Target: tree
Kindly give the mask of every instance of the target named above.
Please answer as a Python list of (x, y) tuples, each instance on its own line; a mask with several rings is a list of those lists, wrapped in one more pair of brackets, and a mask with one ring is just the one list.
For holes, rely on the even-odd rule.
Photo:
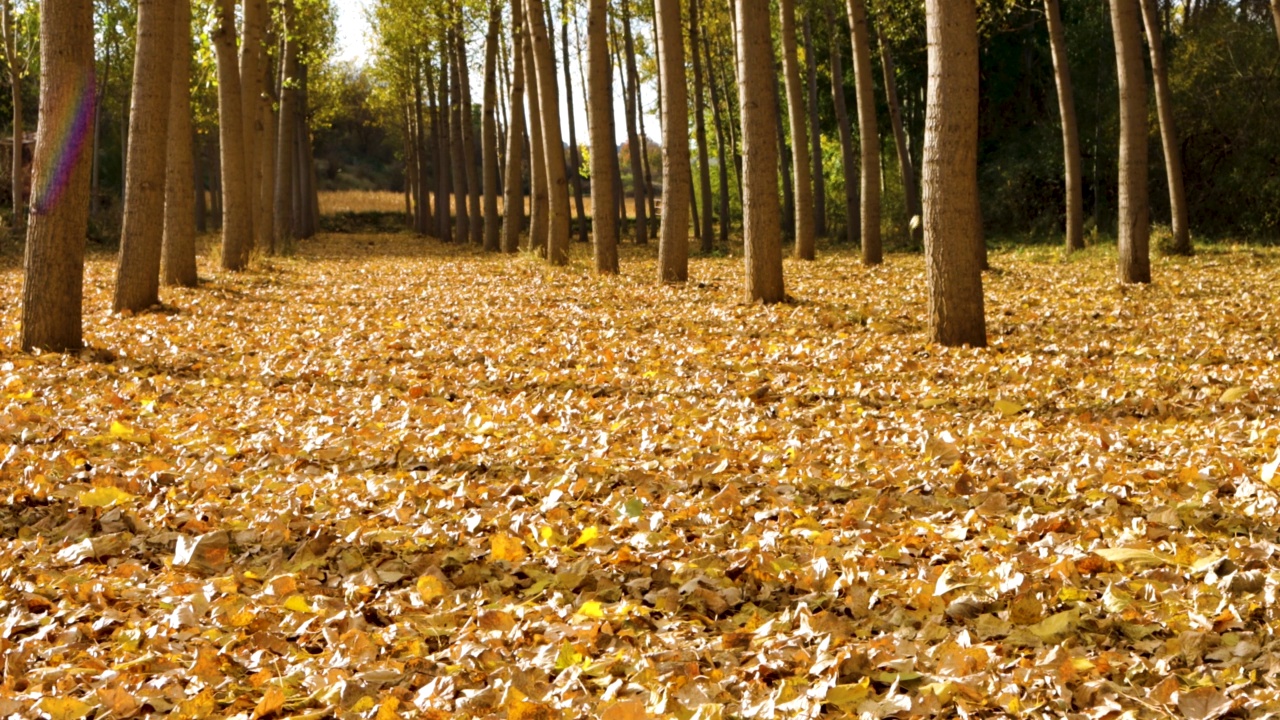
[(522, 13), (521, 0), (512, 0), (512, 70), (509, 101), (502, 240), (503, 252), (512, 253), (517, 252), (524, 215), (523, 172), (524, 161), (523, 156), (524, 144), (522, 136), (525, 124), (524, 117), (524, 75), (522, 45)]
[(791, 149), (795, 204), (794, 213), (795, 245), (794, 254), (797, 259), (813, 260), (815, 252), (814, 224), (810, 150), (806, 127), (807, 107), (805, 97), (805, 87), (801, 84), (795, 24), (795, 0), (778, 0), (782, 45), (782, 55), (789, 124), (791, 129)]
[(855, 77), (858, 120), (858, 130), (861, 153), (861, 171), (860, 175), (862, 260), (865, 265), (879, 265), (882, 261), (880, 226), (880, 170), (879, 145), (870, 47), (864, 0), (847, 0)]
[(570, 69), (568, 33), (569, 21), (569, 12), (567, 7), (562, 7), (562, 18), (561, 31), (563, 60), (562, 64), (565, 87), (566, 106), (569, 136), (569, 178), (573, 188), (574, 200), (578, 221), (580, 242), (588, 242), (588, 225), (585, 213), (581, 168), (582, 164), (579, 145), (577, 140), (574, 107), (574, 94)]
[(979, 85), (976, 7), (972, 0), (926, 0), (926, 22), (929, 73), (923, 169), (923, 217), (929, 309), (929, 333), (931, 341), (948, 346), (968, 345), (976, 347), (986, 346), (981, 270), (978, 254), (973, 250), (981, 240), (977, 185), (977, 154)]
[(82, 310), (85, 238), (88, 230), (91, 157), (89, 153), (93, 120), (94, 33), (92, 0), (43, 0), (40, 15), (41, 60), (40, 67), (40, 116), (47, 119), (38, 125), (33, 166), (31, 213), (27, 228), (22, 295), (20, 343), (23, 350), (65, 351), (82, 347)]
[(240, 74), (242, 89), (242, 104), (243, 152), (245, 156), (246, 180), (248, 187), (248, 203), (252, 224), (249, 250), (265, 243), (267, 234), (265, 223), (269, 217), (260, 206), (260, 186), (267, 179), (260, 177), (261, 165), (258, 155), (271, 152), (266, 146), (265, 121), (262, 104), (265, 87), (263, 67), (266, 63), (264, 44), (268, 17), (266, 0), (242, 0), (242, 33), (240, 49)]
[(859, 217), (859, 184), (854, 179), (857, 174), (858, 159), (853, 149), (852, 133), (845, 96), (842, 57), (839, 47), (840, 41), (840, 27), (828, 3), (826, 7), (826, 18), (832, 32), (830, 65), (832, 73), (832, 88), (833, 102), (840, 139), (845, 195), (846, 236), (850, 243), (858, 243), (861, 237)]
[(167, 138), (174, 39), (174, 0), (140, 0), (138, 4), (138, 21), (129, 134), (122, 234), (113, 305), (115, 311), (139, 312), (160, 302), (158, 294), (164, 219)]
[(1270, 0), (1270, 6), (1272, 17), (1278, 40), (1280, 40), (1280, 0)]
[[(915, 224), (911, 221), (921, 214), (919, 193), (917, 187), (915, 169), (907, 144), (906, 136), (897, 89), (896, 69), (888, 43), (881, 36), (879, 45), (885, 92), (903, 186), (909, 227)], [(915, 230), (911, 230), (912, 235), (916, 235)]]
[(686, 282), (688, 275), (688, 256), (691, 177), (689, 143), (687, 86), (680, 0), (655, 0), (655, 21), (658, 33), (658, 57), (660, 69), (663, 122), (663, 182), (659, 253), (659, 282)]
[(689, 0), (689, 44), (694, 76), (695, 114), (695, 143), (698, 154), (698, 180), (702, 206), (700, 238), (701, 242), (701, 251), (705, 254), (710, 254), (714, 248), (712, 217), (712, 191), (708, 142), (706, 130), (704, 94), (704, 83), (702, 62), (701, 31), (701, 20), (698, 0)]
[(634, 238), (637, 245), (646, 244), (648, 237), (646, 196), (647, 192), (642, 155), (647, 149), (642, 143), (637, 129), (639, 76), (635, 61), (635, 46), (631, 26), (631, 13), (630, 0), (622, 0), (622, 15), (624, 64), (626, 71), (626, 78), (623, 85), (624, 111), (631, 169), (635, 218), (634, 225)]
[(242, 143), (244, 138), (242, 93), (236, 50), (236, 31), (235, 0), (218, 0), (217, 23), (212, 35), (216, 58), (218, 81), (218, 105), (222, 200), (222, 268), (229, 270), (243, 270), (247, 265), (252, 240), (252, 220), (249, 196), (248, 171)]
[(1172, 236), (1170, 251), (1180, 255), (1190, 255), (1193, 251), (1190, 235), (1183, 177), (1181, 148), (1174, 118), (1174, 109), (1162, 43), (1158, 10), (1153, 0), (1140, 0), (1151, 61), (1152, 73), (1170, 201)]
[(297, 94), (298, 60), (298, 32), (294, 0), (283, 0), (281, 7), (282, 29), (282, 43), (280, 69), (276, 173), (274, 180), (274, 223), (272, 247), (287, 255), (293, 253), (293, 201), (294, 189), (293, 156), (295, 143)]
[(191, 0), (176, 0), (173, 52), (168, 123), (163, 236), (161, 258), (161, 281), (166, 284), (193, 287), (198, 283), (195, 240), (192, 113), (191, 102), (192, 22)]
[(1147, 97), (1138, 14), (1138, 0), (1110, 0), (1120, 102), (1119, 195), (1118, 237), (1119, 259), (1119, 278), (1122, 283), (1147, 283), (1151, 281), (1149, 252), (1149, 214), (1147, 176), (1148, 148)]
[(739, 106), (742, 126), (744, 256), (746, 271), (745, 289), (747, 300), (768, 303), (780, 302), (786, 299), (783, 276), (778, 185), (778, 152), (776, 126), (773, 63), (760, 60), (773, 57), (769, 23), (762, 21), (769, 13), (768, 0), (735, 0)]
[(607, 30), (608, 0), (590, 0), (587, 20), (590, 147), (592, 215), (592, 230), (596, 271), (602, 274), (615, 274), (619, 272), (617, 245), (617, 217), (614, 194), (616, 153), (614, 149), (615, 127)]
[(537, 254), (545, 255), (550, 231), (549, 218), (550, 204), (547, 176), (547, 161), (542, 132), (542, 118), (537, 77), (531, 39), (531, 27), (528, 20), (528, 8), (526, 0), (522, 43), (524, 55), (524, 65), (526, 96), (528, 104), (529, 144), (531, 152), (531, 184), (532, 198), (530, 218), (530, 249)]
[(0, 33), (2, 33), (4, 58), (8, 71), (12, 103), (12, 148), (10, 177), (14, 227), (22, 227), (25, 223), (24, 189), (23, 185), (24, 169), (23, 154), (25, 138), (23, 119), (22, 79), (26, 69), (26, 61), (19, 56), (17, 45), (17, 26), (14, 16), (12, 0), (0, 0)]
[(812, 9), (804, 13), (803, 28), (807, 75), (806, 81), (807, 87), (812, 169), (814, 221), (814, 237), (827, 237), (827, 222), (825, 176), (819, 108), (817, 76), (818, 57), (813, 41), (811, 17)]
[(556, 70), (552, 56), (542, 0), (527, 0), (526, 11), (529, 20), (539, 99), (541, 109), (541, 131), (547, 181), (549, 210), (548, 217), (547, 260), (554, 265), (564, 265), (568, 263), (570, 224), (568, 192), (565, 168), (564, 149), (559, 116), (556, 86)]
[(484, 92), (482, 114), (482, 123), (484, 212), (484, 249), (493, 253), (500, 250), (500, 230), (498, 216), (498, 191), (499, 179), (498, 142), (496, 112), (497, 101), (496, 68), (500, 21), (499, 7), (496, 0), (491, 0), (489, 22), (486, 34), (486, 46), (484, 76)]
[(1055, 76), (1063, 141), (1066, 196), (1065, 248), (1067, 252), (1083, 249), (1083, 186), (1082, 165), (1079, 136), (1071, 78), (1066, 49), (1065, 34), (1060, 15), (1058, 0), (1044, 0)]
[(718, 87), (712, 62), (710, 39), (704, 35), (703, 41), (711, 100), (717, 143), (718, 177), (719, 182), (718, 207), (720, 243), (727, 247), (730, 221), (730, 191), (728, 173), (730, 151), (724, 127)]

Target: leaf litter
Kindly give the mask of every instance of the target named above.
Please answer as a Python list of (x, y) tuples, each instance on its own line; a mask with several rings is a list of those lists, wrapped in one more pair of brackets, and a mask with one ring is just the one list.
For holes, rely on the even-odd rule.
[[(997, 254), (987, 282), (990, 349), (943, 349), (925, 344), (920, 258), (896, 257), (871, 270), (843, 252), (786, 268), (794, 303), (766, 308), (739, 302), (739, 260), (695, 260), (687, 288), (655, 287), (652, 257), (630, 250), (622, 278), (595, 278), (580, 258), (569, 271), (547, 270), (531, 257), (497, 258), (395, 236), (323, 237), (296, 260), (271, 260), (252, 273), (211, 275), (200, 290), (166, 290), (167, 310), (122, 318), (107, 313), (112, 267), (105, 257), (88, 265), (86, 353), (24, 355), (7, 346), (0, 357), (0, 659), (0, 715), (49, 717), (635, 718), (1027, 716), (1034, 717), (1266, 717), (1279, 706), (1277, 628), (1277, 288), (1280, 253), (1234, 249), (1163, 262), (1155, 286), (1117, 289), (1107, 257), (1060, 262), (1029, 254)], [(0, 282), (16, 298), (21, 277), (7, 269)]]

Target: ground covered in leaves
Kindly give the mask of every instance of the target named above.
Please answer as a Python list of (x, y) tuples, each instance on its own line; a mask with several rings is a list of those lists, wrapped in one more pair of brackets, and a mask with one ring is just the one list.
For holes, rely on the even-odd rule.
[[(1211, 249), (1190, 260), (1159, 260), (1153, 287), (1119, 289), (1105, 252), (1062, 263), (1054, 252), (995, 254), (987, 283), (991, 348), (947, 350), (924, 343), (922, 259), (900, 255), (871, 270), (846, 253), (786, 266), (793, 303), (768, 308), (740, 303), (740, 260), (694, 260), (688, 287), (655, 287), (652, 255), (633, 253), (613, 280), (590, 275), (583, 252), (570, 270), (549, 269), (530, 257), (489, 257), (401, 236), (323, 236), (295, 260), (263, 262), (240, 276), (205, 267), (200, 290), (167, 290), (165, 310), (127, 318), (108, 314), (112, 258), (95, 258), (88, 273), (87, 352), (74, 356), (0, 353), (0, 715), (61, 718), (244, 717), (700, 718), (853, 716), (1264, 717), (1280, 706), (1280, 557), (1277, 533), (1277, 305), (1280, 253), (1247, 249)], [(15, 299), (21, 278), (12, 266), (0, 274), (0, 293)], [(17, 308), (8, 304), (1, 319), (12, 344)]]

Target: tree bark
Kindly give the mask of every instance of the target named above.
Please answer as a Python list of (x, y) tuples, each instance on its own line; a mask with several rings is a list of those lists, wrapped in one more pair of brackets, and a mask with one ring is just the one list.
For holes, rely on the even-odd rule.
[(1065, 40), (1065, 33), (1060, 15), (1058, 0), (1044, 0), (1059, 104), (1063, 142), (1066, 195), (1065, 248), (1068, 252), (1084, 249), (1082, 162), (1074, 98)]
[(583, 186), (581, 172), (582, 161), (576, 134), (576, 125), (574, 109), (574, 94), (569, 61), (568, 24), (568, 14), (562, 17), (562, 34), (563, 60), (562, 65), (565, 84), (567, 118), (568, 122), (570, 154), (569, 159), (569, 179), (572, 185), (579, 228), (580, 241), (584, 243), (588, 242), (588, 227), (583, 196)]
[(222, 206), (222, 267), (227, 270), (237, 271), (246, 268), (252, 240), (252, 222), (246, 161), (242, 148), (244, 135), (242, 94), (236, 50), (235, 0), (218, 0), (218, 15), (217, 26), (212, 35), (216, 58), (218, 79), (220, 159)]
[(768, 0), (736, 0), (736, 34), (739, 104), (742, 120), (742, 151), (744, 168), (743, 197), (744, 258), (746, 273), (745, 294), (748, 301), (780, 302), (786, 299), (783, 277), (779, 203), (777, 182), (778, 168), (773, 63), (761, 60), (773, 57), (769, 23), (763, 20), (770, 14)]
[(607, 31), (608, 0), (589, 0), (587, 31), (588, 38), (589, 106), (592, 216), (592, 231), (596, 272), (603, 274), (617, 274), (619, 270), (617, 246), (618, 232), (614, 191), (616, 179), (616, 156), (613, 93)]
[(436, 99), (433, 112), (432, 133), (436, 138), (436, 177), (435, 208), (437, 235), (443, 242), (452, 242), (453, 238), (450, 196), (452, 192), (453, 174), (452, 170), (450, 138), (450, 112), (448, 106), (448, 86), (447, 63), (442, 62), (437, 84), (433, 69), (428, 62), (424, 73), (427, 95)]
[(867, 265), (880, 265), (883, 260), (880, 229), (880, 156), (870, 47), (864, 0), (847, 0), (847, 5), (851, 35), (857, 99), (861, 169), (861, 234), (863, 263)]
[[(719, 187), (718, 206), (720, 243), (727, 248), (730, 223), (730, 191), (728, 174), (730, 149), (727, 145), (727, 139), (725, 134), (718, 89), (713, 69), (709, 38), (703, 35), (703, 45), (709, 77), (709, 84), (717, 144), (718, 174)], [(705, 233), (704, 243), (708, 242)], [(706, 216), (710, 216), (709, 208)]]
[(832, 32), (830, 61), (831, 65), (833, 103), (839, 132), (842, 154), (843, 184), (845, 191), (845, 223), (847, 240), (852, 244), (857, 244), (861, 237), (859, 217), (859, 184), (854, 178), (858, 175), (858, 158), (853, 148), (852, 132), (844, 90), (844, 79), (841, 54), (839, 47), (841, 40), (838, 22), (829, 5), (826, 5), (826, 18)]
[(139, 312), (159, 303), (159, 280), (163, 231), (167, 142), (174, 32), (174, 0), (139, 0), (138, 19), (129, 131), (129, 152), (126, 159), (126, 180), (120, 250), (113, 304), (114, 312)]
[(811, 260), (815, 257), (813, 186), (811, 173), (810, 148), (807, 132), (807, 107), (805, 95), (805, 87), (802, 83), (798, 58), (795, 22), (795, 0), (778, 0), (782, 45), (782, 55), (790, 130), (795, 202), (794, 213), (794, 226), (795, 238), (794, 255), (796, 259)]
[(809, 120), (813, 190), (814, 237), (826, 237), (828, 233), (826, 216), (825, 173), (818, 99), (817, 70), (817, 55), (812, 36), (810, 11), (806, 11), (803, 23), (803, 28), (806, 57)]
[(659, 283), (685, 282), (688, 277), (689, 215), (690, 210), (691, 174), (689, 145), (687, 88), (680, 0), (655, 0), (655, 22), (657, 26), (659, 71), (662, 78), (661, 86), (663, 121), (663, 177), (662, 208), (659, 247)]
[(4, 49), (11, 90), (11, 99), (13, 112), (12, 119), (11, 190), (14, 228), (25, 227), (25, 217), (23, 155), (25, 140), (23, 117), (22, 68), (17, 52), (16, 24), (13, 15), (12, 0), (3, 0), (0, 4), (0, 29), (3, 33)]
[(265, 88), (262, 67), (265, 63), (264, 44), (268, 14), (265, 0), (243, 0), (242, 32), (239, 61), (242, 86), (242, 102), (243, 152), (245, 156), (246, 180), (249, 187), (248, 198), (252, 230), (246, 252), (266, 244), (264, 223), (268, 216), (262, 212), (259, 201), (261, 184), (265, 179), (259, 177), (261, 166), (259, 154), (269, 150), (265, 146), (265, 120), (262, 116), (261, 104)]
[(1159, 14), (1154, 0), (1140, 0), (1151, 61), (1153, 83), (1170, 199), (1172, 240), (1170, 251), (1178, 255), (1193, 255), (1193, 248), (1190, 236), (1179, 138), (1174, 118), (1174, 108), (1162, 44)]
[(161, 279), (164, 284), (193, 287), (198, 283), (195, 240), (195, 201), (192, 118), (190, 83), (190, 70), (192, 61), (191, 0), (175, 0), (174, 37), (173, 58), (170, 64), (170, 105), (168, 113), (167, 151), (162, 252), (161, 257)]
[(519, 20), (523, 14), (521, 0), (512, 0), (512, 44), (513, 68), (510, 88), (502, 236), (502, 250), (507, 253), (515, 253), (519, 247), (519, 240), (523, 225), (524, 213), (523, 170), (524, 163), (522, 131), (525, 125), (524, 116), (524, 83), (522, 24)]
[(31, 211), (26, 237), (21, 316), (20, 343), (23, 350), (66, 351), (83, 347), (82, 310), (85, 238), (88, 230), (90, 149), (94, 109), (94, 28), (92, 0), (45, 0), (41, 3), (40, 22), (41, 51), (39, 116), (48, 120), (37, 125), (32, 185)]
[(1280, 0), (1270, 0), (1270, 6), (1273, 22), (1277, 36), (1277, 39), (1280, 40)]
[[(453, 190), (454, 233), (457, 241), (464, 244), (469, 241), (471, 230), (471, 218), (469, 210), (469, 180), (467, 168), (466, 145), (463, 139), (463, 119), (461, 82), (456, 56), (445, 59), (442, 52), (442, 59), (445, 75), (450, 88), (448, 105), (450, 114), (449, 129), (449, 146), (451, 154)], [(445, 41), (443, 50), (447, 49), (452, 41)]]
[(294, 248), (293, 217), (294, 172), (293, 165), (296, 126), (294, 119), (297, 100), (298, 51), (293, 0), (284, 0), (282, 7), (283, 29), (284, 36), (281, 66), (279, 109), (274, 186), (273, 238), (272, 246), (285, 255), (292, 254)]
[(701, 225), (699, 236), (701, 243), (700, 249), (703, 254), (710, 254), (714, 249), (711, 177), (709, 148), (707, 138), (704, 106), (705, 88), (702, 65), (701, 21), (698, 0), (689, 0), (689, 42), (694, 78), (694, 100), (695, 140), (698, 156), (698, 178), (699, 194), (702, 200), (702, 212), (699, 218)]
[(567, 265), (569, 258), (569, 234), (570, 214), (563, 144), (556, 87), (556, 71), (545, 21), (542, 0), (527, 0), (527, 13), (531, 27), (531, 37), (540, 106), (544, 111), (541, 118), (541, 132), (545, 157), (549, 207), (548, 218), (547, 259), (553, 265)]
[(550, 232), (550, 201), (547, 171), (547, 160), (542, 129), (542, 117), (537, 75), (531, 38), (531, 27), (527, 18), (530, 11), (526, 1), (525, 9), (523, 45), (525, 57), (524, 68), (527, 91), (530, 147), (532, 158), (531, 184), (532, 198), (530, 220), (530, 249), (541, 257), (546, 255)]
[(947, 346), (986, 346), (981, 269), (974, 248), (981, 238), (977, 186), (977, 153), (979, 86), (976, 5), (970, 0), (926, 0), (929, 81), (923, 168), (923, 217), (929, 309), (929, 340)]
[(459, 5), (459, 28), (455, 38), (457, 57), (456, 63), (460, 92), (461, 135), (463, 142), (464, 171), (466, 175), (468, 192), (470, 242), (474, 245), (483, 245), (481, 197), (482, 172), (476, 161), (476, 147), (471, 98), (469, 69), (461, 20), (461, 6)]
[(497, 101), (496, 69), (499, 34), (500, 10), (496, 0), (491, 0), (489, 23), (486, 35), (486, 47), (484, 73), (484, 91), (482, 115), (483, 176), (484, 250), (495, 253), (501, 249), (498, 209), (499, 178), (498, 141), (496, 113)]
[(896, 71), (891, 52), (887, 44), (881, 38), (880, 43), (880, 52), (886, 97), (904, 191), (909, 232), (913, 239), (918, 239), (919, 235), (912, 227), (912, 220), (921, 215), (920, 199), (917, 187), (915, 169), (908, 148), (896, 83)]
[(645, 178), (643, 153), (648, 149), (642, 146), (640, 135), (637, 129), (639, 97), (638, 89), (639, 79), (635, 61), (635, 48), (631, 25), (630, 0), (622, 0), (623, 45), (624, 59), (627, 76), (624, 86), (624, 113), (626, 121), (631, 170), (633, 179), (634, 223), (634, 237), (637, 245), (647, 244), (648, 234), (647, 182)]
[(1148, 130), (1147, 97), (1138, 14), (1138, 0), (1111, 0), (1111, 15), (1116, 55), (1120, 108), (1118, 244), (1119, 254), (1119, 278), (1122, 283), (1149, 283), (1151, 279), (1149, 252), (1149, 213), (1147, 177), (1148, 157)]
[(782, 120), (785, 111), (782, 104), (785, 93), (780, 79), (784, 74), (784, 70), (778, 68), (775, 73), (774, 110), (776, 141), (780, 158), (779, 166), (782, 195), (782, 216), (780, 220), (784, 237), (793, 237), (795, 233), (795, 196), (791, 168), (793, 160), (788, 146), (786, 134)]

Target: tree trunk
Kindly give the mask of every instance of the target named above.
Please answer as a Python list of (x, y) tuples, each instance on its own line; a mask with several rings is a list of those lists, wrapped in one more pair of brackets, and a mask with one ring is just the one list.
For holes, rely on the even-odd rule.
[(220, 163), (222, 183), (222, 267), (227, 270), (242, 270), (247, 266), (248, 254), (252, 241), (252, 222), (246, 161), (242, 146), (244, 136), (242, 95), (236, 49), (235, 0), (218, 0), (218, 22), (212, 36), (216, 56), (218, 80)]
[(282, 52), (278, 128), (276, 142), (276, 156), (273, 201), (273, 247), (286, 255), (292, 254), (294, 248), (293, 217), (294, 172), (293, 167), (295, 121), (297, 98), (298, 53), (293, 0), (284, 0), (282, 10), (284, 43)]
[(685, 70), (684, 43), (680, 0), (655, 0), (655, 22), (657, 26), (659, 71), (662, 81), (661, 85), (663, 121), (663, 176), (662, 209), (659, 246), (659, 283), (686, 282), (688, 275), (689, 219), (691, 187), (691, 174), (689, 144), (687, 84)]
[(524, 163), (522, 131), (525, 125), (524, 116), (524, 76), (522, 44), (522, 24), (519, 20), (523, 14), (521, 0), (512, 0), (512, 44), (513, 68), (510, 88), (502, 236), (502, 250), (507, 253), (514, 253), (518, 250), (524, 215), (523, 170)]
[(1060, 16), (1058, 0), (1044, 0), (1057, 90), (1063, 140), (1066, 198), (1065, 248), (1068, 252), (1084, 249), (1083, 222), (1083, 196), (1081, 154), (1073, 91), (1065, 42), (1065, 33)]
[(705, 89), (702, 66), (701, 24), (698, 0), (689, 0), (689, 42), (694, 78), (694, 98), (695, 140), (698, 156), (698, 183), (702, 209), (700, 218), (701, 226), (699, 234), (702, 254), (710, 254), (714, 249), (714, 241), (712, 219), (713, 200), (712, 196), (709, 154), (704, 107)]
[(922, 215), (914, 165), (908, 149), (907, 141), (896, 84), (896, 71), (891, 52), (887, 44), (881, 38), (880, 43), (880, 52), (886, 97), (904, 191), (909, 233), (914, 241), (920, 236), (911, 221)]
[(173, 58), (170, 63), (170, 105), (168, 113), (167, 154), (161, 270), (161, 279), (165, 284), (193, 287), (198, 283), (195, 240), (195, 201), (190, 71), (192, 61), (191, 0), (176, 0)]
[(603, 274), (617, 274), (619, 270), (617, 246), (618, 230), (614, 192), (616, 177), (616, 158), (614, 112), (607, 30), (608, 0), (590, 0), (587, 25), (589, 63), (588, 67), (591, 180), (592, 216), (592, 231), (596, 272)]
[(948, 346), (986, 346), (986, 338), (981, 271), (974, 248), (981, 238), (977, 186), (977, 155), (979, 84), (976, 5), (969, 0), (926, 0), (929, 81), (923, 168), (923, 217), (929, 309), (929, 340)]
[(743, 199), (744, 257), (746, 273), (745, 292), (747, 300), (773, 303), (785, 300), (777, 181), (778, 169), (773, 62), (761, 60), (773, 57), (769, 23), (763, 20), (770, 14), (768, 0), (736, 0), (736, 45), (738, 49), (738, 90), (743, 132), (742, 151), (744, 166)]
[(202, 234), (208, 231), (208, 213), (205, 162), (205, 144), (201, 142), (199, 133), (193, 133), (193, 174), (192, 183), (194, 192), (195, 212), (195, 229), (198, 234)]
[(566, 13), (562, 18), (563, 76), (564, 74), (570, 149), (569, 166), (569, 179), (572, 184), (579, 227), (580, 242), (588, 243), (588, 226), (585, 210), (581, 169), (582, 162), (576, 134), (576, 125), (574, 109), (574, 95), (569, 63), (568, 16)]
[[(727, 144), (720, 104), (719, 92), (715, 80), (709, 38), (703, 35), (703, 45), (709, 77), (709, 84), (717, 144), (719, 193), (718, 198), (719, 230), (720, 243), (727, 248), (730, 222), (729, 182), (728, 173), (730, 149)], [(704, 243), (708, 242), (705, 234)], [(709, 208), (706, 216), (710, 216)]]
[(531, 39), (531, 27), (527, 20), (530, 11), (526, 0), (523, 39), (525, 85), (527, 89), (529, 137), (532, 160), (531, 183), (532, 198), (530, 218), (530, 249), (541, 257), (546, 255), (550, 229), (549, 221), (550, 201), (547, 174), (547, 161), (543, 139), (541, 111), (536, 70)]
[(415, 231), (421, 235), (427, 234), (431, 212), (429, 195), (427, 189), (427, 159), (425, 150), (424, 109), (426, 99), (423, 93), (421, 60), (414, 60), (414, 99), (412, 113), (412, 131), (410, 141), (414, 158), (414, 173), (415, 177), (414, 188), (416, 211), (414, 225)]
[[(481, 197), (482, 172), (476, 161), (476, 147), (470, 90), (470, 79), (464, 38), (461, 25), (455, 39), (456, 45), (457, 61), (456, 65), (460, 92), (461, 135), (463, 142), (464, 171), (466, 175), (468, 192), (470, 242), (474, 245), (483, 245)], [(458, 15), (461, 21), (461, 9), (459, 5)]]
[(1119, 278), (1122, 283), (1149, 283), (1151, 279), (1149, 252), (1149, 212), (1147, 179), (1148, 157), (1148, 133), (1147, 96), (1138, 13), (1138, 0), (1111, 0), (1111, 16), (1116, 54), (1120, 107), (1119, 194), (1118, 240), (1119, 258)]
[(496, 113), (497, 99), (496, 70), (500, 11), (496, 0), (491, 0), (490, 17), (487, 31), (484, 73), (484, 91), (482, 117), (483, 175), (484, 250), (495, 253), (501, 249), (498, 209), (499, 176), (498, 143)]
[[(259, 86), (257, 125), (255, 129), (258, 140), (256, 144), (257, 152), (255, 188), (257, 193), (255, 205), (257, 213), (254, 219), (255, 233), (259, 241), (265, 244), (264, 251), (274, 255), (278, 249), (274, 244), (274, 214), (275, 164), (277, 160), (276, 146), (278, 131), (278, 121), (275, 110), (279, 98), (275, 86), (279, 73), (276, 62), (264, 48), (259, 73)], [(277, 30), (272, 30), (265, 42), (267, 47), (280, 47)]]
[[(461, 81), (456, 57), (449, 57), (445, 62), (445, 71), (450, 83), (449, 106), (451, 115), (449, 123), (450, 132), (449, 139), (452, 166), (454, 226), (455, 237), (459, 243), (468, 243), (470, 236), (471, 217), (469, 210), (469, 180), (467, 168), (466, 146), (464, 141)], [(446, 41), (446, 46), (452, 43)]]
[(807, 105), (805, 95), (805, 87), (802, 83), (797, 50), (797, 41), (795, 23), (795, 0), (778, 0), (782, 43), (782, 55), (790, 131), (795, 203), (794, 226), (795, 238), (794, 255), (797, 259), (812, 260), (815, 256), (814, 217), (810, 146), (807, 131)]
[(827, 231), (824, 161), (818, 100), (817, 69), (817, 56), (812, 37), (810, 11), (806, 11), (803, 28), (806, 57), (809, 119), (813, 189), (814, 227), (814, 237), (827, 237)]
[(113, 305), (114, 312), (139, 312), (159, 303), (159, 280), (163, 234), (167, 143), (174, 33), (174, 0), (139, 0), (129, 139), (121, 241)]
[(856, 88), (861, 158), (861, 235), (863, 264), (878, 265), (883, 261), (880, 228), (880, 158), (871, 56), (864, 0), (847, 0)]
[(1278, 40), (1280, 40), (1280, 0), (1270, 0), (1270, 6), (1272, 17)]
[(41, 64), (39, 115), (52, 120), (38, 124), (33, 169), (31, 213), (27, 228), (22, 295), (20, 343), (23, 350), (63, 351), (82, 348), (82, 311), (85, 239), (88, 231), (90, 148), (93, 119), (94, 29), (92, 0), (42, 0), (40, 11)]
[(1193, 250), (1189, 229), (1180, 145), (1174, 117), (1174, 108), (1162, 46), (1159, 14), (1154, 0), (1140, 0), (1151, 61), (1152, 73), (1170, 200), (1172, 239), (1170, 250), (1173, 254), (1191, 255)]
[(832, 37), (830, 41), (833, 103), (840, 137), (842, 155), (843, 183), (845, 191), (845, 223), (847, 240), (852, 244), (857, 244), (861, 237), (859, 217), (859, 183), (854, 179), (858, 174), (858, 158), (853, 149), (852, 130), (849, 118), (844, 90), (844, 78), (841, 53), (839, 47), (841, 40), (838, 23), (829, 5), (826, 5), (826, 19), (831, 29)]
[(266, 151), (264, 140), (265, 121), (261, 114), (261, 103), (265, 88), (262, 67), (265, 63), (264, 44), (268, 14), (265, 0), (243, 0), (242, 33), (240, 52), (240, 76), (242, 84), (242, 102), (243, 152), (245, 156), (246, 178), (252, 230), (246, 252), (265, 243), (265, 228), (258, 223), (265, 222), (267, 217), (259, 206), (259, 199), (261, 183), (259, 154)]
[(648, 148), (642, 147), (640, 135), (637, 129), (637, 120), (639, 113), (638, 73), (635, 62), (635, 48), (631, 25), (630, 0), (622, 0), (623, 41), (624, 63), (627, 74), (624, 90), (624, 112), (626, 121), (631, 170), (633, 179), (634, 220), (634, 237), (637, 245), (647, 244), (648, 235), (648, 209), (646, 204), (647, 184), (645, 179), (643, 154)]
[(3, 0), (0, 4), (0, 29), (3, 33), (4, 48), (6, 63), (8, 67), (13, 114), (12, 119), (11, 190), (14, 228), (25, 227), (24, 178), (23, 164), (24, 138), (22, 84), (20, 59), (17, 54), (16, 25), (13, 15), (12, 0)]
[(428, 63), (424, 74), (426, 83), (427, 95), (436, 99), (433, 114), (432, 133), (436, 138), (436, 183), (435, 206), (437, 235), (443, 242), (452, 242), (453, 238), (451, 213), (452, 205), (450, 198), (452, 191), (453, 178), (450, 139), (450, 112), (448, 106), (448, 78), (446, 64), (442, 62), (437, 86), (431, 67)]
[(567, 265), (569, 258), (570, 213), (563, 144), (556, 87), (556, 71), (545, 21), (542, 0), (526, 0), (540, 106), (545, 111), (541, 113), (541, 131), (545, 160), (549, 207), (548, 218), (547, 258), (552, 265)]
[(794, 237), (795, 219), (795, 196), (791, 171), (792, 156), (789, 149), (782, 119), (784, 115), (782, 100), (785, 93), (780, 80), (784, 73), (781, 68), (777, 68), (775, 74), (774, 110), (776, 141), (780, 158), (779, 166), (782, 195), (782, 209), (781, 226), (784, 237)]

